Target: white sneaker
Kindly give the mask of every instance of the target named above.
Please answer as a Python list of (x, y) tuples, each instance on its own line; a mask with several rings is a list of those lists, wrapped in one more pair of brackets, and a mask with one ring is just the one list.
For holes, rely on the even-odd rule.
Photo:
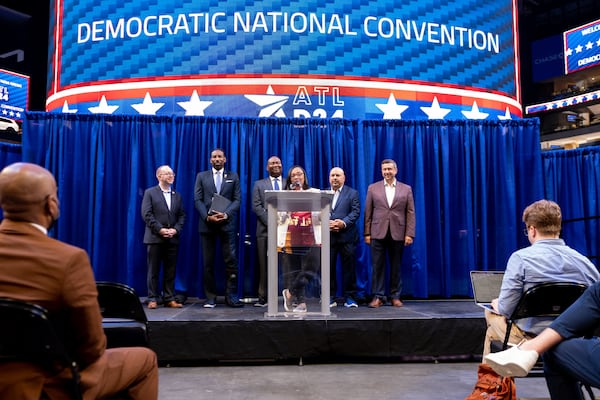
[(484, 357), (484, 362), (488, 364), (495, 372), (502, 376), (509, 377), (525, 377), (537, 362), (539, 354), (533, 350), (521, 350), (518, 346), (514, 346), (509, 349), (502, 351), (489, 354)]
[(305, 303), (301, 303), (293, 309), (293, 312), (296, 313), (305, 313), (307, 312), (307, 308)]

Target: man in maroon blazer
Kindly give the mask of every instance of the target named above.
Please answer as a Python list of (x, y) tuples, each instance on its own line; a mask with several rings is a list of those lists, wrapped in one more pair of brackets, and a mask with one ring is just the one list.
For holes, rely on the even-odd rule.
[(364, 235), (365, 243), (371, 245), (372, 267), (372, 292), (373, 298), (368, 306), (372, 308), (377, 308), (386, 303), (385, 281), (386, 254), (389, 260), (390, 268), (390, 297), (393, 306), (402, 308), (403, 304), (400, 298), (402, 288), (401, 265), (404, 246), (412, 244), (415, 233), (415, 214), (412, 187), (396, 180), (397, 166), (394, 160), (386, 159), (381, 162), (382, 175), (384, 179), (369, 185), (365, 205)]
[[(156, 354), (148, 348), (136, 347), (107, 349), (95, 280), (88, 256), (84, 250), (61, 242), (47, 236), (47, 231), (57, 219), (60, 213), (56, 182), (50, 172), (38, 165), (26, 163), (14, 163), (0, 171), (0, 204), (5, 218), (0, 224), (0, 296), (35, 303), (48, 309), (62, 337), (67, 350), (81, 368), (81, 386), (84, 400), (101, 398), (124, 392), (132, 399), (151, 400), (158, 398), (158, 372)], [(65, 391), (69, 375), (68, 368), (58, 374), (48, 372), (34, 364), (23, 362), (2, 362), (0, 366), (0, 399), (63, 399), (68, 397)]]

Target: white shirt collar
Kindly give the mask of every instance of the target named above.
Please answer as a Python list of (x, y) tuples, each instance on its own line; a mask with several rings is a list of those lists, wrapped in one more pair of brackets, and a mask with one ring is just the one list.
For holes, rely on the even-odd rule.
[(46, 235), (47, 235), (48, 232), (46, 228), (41, 225), (40, 225), (36, 223), (30, 222), (30, 224), (34, 227), (39, 230)]

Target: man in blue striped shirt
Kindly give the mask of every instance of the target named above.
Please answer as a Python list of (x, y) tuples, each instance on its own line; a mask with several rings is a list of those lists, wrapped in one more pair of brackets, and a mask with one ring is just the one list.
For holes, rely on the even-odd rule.
[[(483, 352), (484, 357), (490, 352), (490, 341), (503, 341), (507, 327), (506, 318), (510, 316), (516, 307), (523, 293), (533, 286), (546, 282), (570, 282), (581, 283), (589, 286), (600, 279), (600, 274), (595, 266), (583, 255), (566, 245), (563, 239), (559, 238), (561, 227), (562, 218), (560, 206), (551, 200), (540, 200), (530, 205), (524, 210), (522, 219), (526, 226), (524, 232), (528, 238), (531, 246), (518, 250), (511, 255), (508, 261), (501, 288), (499, 298), (491, 302), (496, 313), (486, 310), (485, 316), (488, 327), (486, 333)], [(551, 323), (552, 317), (520, 319), (512, 328), (508, 343), (517, 344), (524, 339), (529, 339), (537, 335)]]

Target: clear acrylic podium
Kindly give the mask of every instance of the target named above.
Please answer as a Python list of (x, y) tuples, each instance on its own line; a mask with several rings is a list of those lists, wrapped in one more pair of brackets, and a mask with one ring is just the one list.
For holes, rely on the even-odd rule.
[[(292, 316), (300, 317), (307, 316), (332, 316), (329, 305), (330, 293), (330, 246), (329, 219), (331, 203), (334, 192), (313, 190), (305, 191), (282, 191), (266, 190), (265, 195), (268, 214), (268, 293), (267, 297), (268, 305), (265, 317)], [(320, 312), (295, 313), (278, 311), (279, 301), (278, 257), (277, 246), (279, 212), (308, 211), (321, 213), (320, 233), (321, 243), (320, 252), (321, 268), (320, 277), (321, 283), (320, 306)], [(317, 230), (319, 226), (313, 225), (313, 229)]]

